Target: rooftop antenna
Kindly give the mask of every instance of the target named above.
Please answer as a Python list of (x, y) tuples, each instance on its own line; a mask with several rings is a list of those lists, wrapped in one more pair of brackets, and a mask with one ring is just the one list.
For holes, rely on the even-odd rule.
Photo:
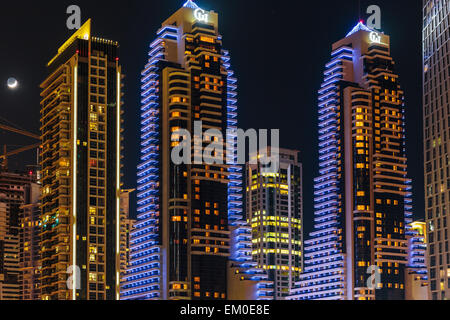
[(358, 21), (361, 22), (362, 22), (361, 11), (361, 0), (358, 0)]

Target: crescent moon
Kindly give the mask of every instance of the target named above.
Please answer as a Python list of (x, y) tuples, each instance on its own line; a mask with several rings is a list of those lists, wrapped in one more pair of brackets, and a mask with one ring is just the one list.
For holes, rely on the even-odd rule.
[(11, 79), (11, 81), (8, 81), (8, 86), (10, 89), (14, 89), (17, 88), (18, 84), (18, 81), (15, 79)]

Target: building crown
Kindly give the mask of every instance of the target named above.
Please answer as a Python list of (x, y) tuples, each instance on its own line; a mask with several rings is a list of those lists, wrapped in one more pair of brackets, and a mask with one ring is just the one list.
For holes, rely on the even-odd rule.
[(183, 6), (184, 7), (193, 9), (197, 9), (199, 8), (197, 4), (195, 4), (192, 0), (188, 0), (188, 2), (187, 0)]
[(364, 21), (359, 21), (357, 25), (348, 33), (346, 37), (348, 37), (361, 30), (369, 32), (378, 32), (374, 29), (372, 29), (366, 26), (363, 22)]

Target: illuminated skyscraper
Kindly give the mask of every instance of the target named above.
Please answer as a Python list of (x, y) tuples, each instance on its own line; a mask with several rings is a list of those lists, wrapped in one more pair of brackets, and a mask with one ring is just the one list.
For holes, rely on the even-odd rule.
[(26, 175), (22, 175), (22, 184), (25, 190), (25, 200), (24, 204), (21, 208), (19, 216), (19, 264), (20, 270), (19, 279), (21, 295), (21, 300), (41, 300), (41, 281), (40, 277), (41, 273), (41, 229), (40, 198), (41, 190), (40, 186), (36, 180), (36, 176), (31, 172)]
[(443, 0), (423, 0), (423, 29), (424, 107), (423, 111), (424, 127), (425, 206), (428, 237), (429, 269), (431, 297), (434, 300), (444, 300), (450, 298), (450, 251), (449, 247), (450, 199), (450, 165), (448, 145), (450, 137), (450, 107), (449, 103), (450, 51), (449, 45), (450, 31), (449, 23), (450, 15), (450, 2)]
[(40, 295), (39, 276), (39, 248), (39, 199), (40, 191), (39, 186), (36, 182), (36, 176), (32, 173), (16, 173), (0, 170), (0, 300), (31, 300), (38, 299)]
[[(274, 296), (276, 300), (281, 300), (288, 296), (298, 280), (302, 265), (302, 215), (303, 200), (302, 195), (302, 168), (299, 158), (299, 152), (282, 148), (279, 152), (280, 157), (278, 171), (269, 173), (258, 160), (256, 164), (247, 163), (246, 169), (247, 183), (247, 218), (250, 222), (252, 229), (252, 252), (253, 260), (257, 262), (259, 267), (266, 270), (270, 280), (274, 282)], [(257, 154), (250, 157), (257, 158)]]
[[(405, 299), (405, 268), (407, 261), (406, 225), (411, 222), (410, 183), (407, 179), (407, 162), (405, 150), (405, 133), (403, 92), (400, 87), (394, 61), (390, 55), (390, 37), (371, 29), (360, 22), (346, 37), (332, 45), (331, 61), (326, 64), (323, 83), (319, 92), (319, 177), (315, 179), (315, 227), (304, 247), (305, 267), (297, 288), (293, 292), (292, 299), (321, 299), (334, 300), (377, 299)], [(381, 272), (381, 281), (374, 290), (369, 280), (374, 268)]]
[(57, 55), (47, 64), (48, 76), (41, 86), (41, 128), (43, 149), (42, 154), (42, 300), (113, 300), (119, 298), (120, 242), (120, 229), (121, 155), (121, 69), (117, 53), (119, 43), (91, 36), (91, 23), (89, 19), (59, 50)]
[(19, 276), (20, 278), (19, 257), (20, 250), (19, 245), (19, 219), (21, 208), (25, 203), (26, 192), (25, 187), (22, 185), (21, 176), (9, 173), (5, 171), (0, 171), (0, 300), (21, 300)]
[(123, 283), (126, 273), (128, 265), (130, 261), (130, 249), (129, 251), (130, 244), (131, 232), (136, 221), (130, 218), (130, 212), (129, 208), (130, 194), (136, 190), (131, 189), (129, 190), (124, 190), (121, 192), (120, 201), (121, 223), (120, 246), (120, 271), (121, 283)]
[[(176, 165), (171, 159), (171, 151), (181, 143), (171, 140), (171, 134), (180, 129), (194, 132), (195, 122), (202, 122), (201, 140), (206, 130), (214, 129), (226, 138), (228, 129), (237, 127), (236, 80), (230, 67), (228, 52), (222, 49), (222, 40), (218, 28), (218, 15), (213, 11), (205, 11), (189, 0), (165, 22), (157, 33), (157, 38), (150, 44), (149, 59), (142, 73), (141, 163), (138, 167), (138, 219), (131, 236), (131, 261), (122, 292), (122, 299), (148, 300), (153, 299), (183, 299), (204, 300), (228, 298), (227, 277), (230, 254), (230, 236), (233, 225), (242, 226), (242, 167), (229, 165), (199, 163)], [(208, 136), (203, 146), (209, 145), (212, 138)], [(250, 280), (262, 278), (260, 274)], [(194, 150), (195, 157), (201, 155)]]

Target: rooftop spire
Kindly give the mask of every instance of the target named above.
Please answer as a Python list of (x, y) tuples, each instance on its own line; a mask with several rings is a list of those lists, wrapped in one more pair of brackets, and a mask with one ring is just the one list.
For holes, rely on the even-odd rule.
[(187, 0), (183, 6), (183, 7), (192, 8), (190, 9), (195, 9), (199, 8), (198, 5), (197, 5), (191, 0)]

